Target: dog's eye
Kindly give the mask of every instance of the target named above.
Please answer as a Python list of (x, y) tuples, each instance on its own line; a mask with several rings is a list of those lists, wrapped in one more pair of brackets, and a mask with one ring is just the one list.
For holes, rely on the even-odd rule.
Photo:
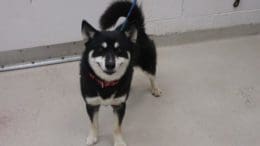
[(100, 47), (96, 50), (96, 51), (100, 53), (103, 52), (104, 48)]

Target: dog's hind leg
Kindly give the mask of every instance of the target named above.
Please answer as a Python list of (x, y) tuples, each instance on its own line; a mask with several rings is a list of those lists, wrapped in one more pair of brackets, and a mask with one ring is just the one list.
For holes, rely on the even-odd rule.
[(90, 119), (91, 124), (90, 125), (90, 130), (89, 134), (87, 138), (87, 146), (91, 146), (97, 143), (98, 141), (98, 118), (99, 106), (94, 106), (87, 104), (86, 106), (88, 115)]
[(137, 67), (138, 65), (145, 74), (146, 74), (150, 81), (151, 87), (151, 93), (156, 97), (157, 97), (161, 96), (162, 92), (159, 88), (155, 80), (156, 70), (157, 58), (156, 49), (155, 45), (152, 40), (143, 40), (142, 46), (140, 46), (141, 48), (140, 56), (138, 59)]
[(149, 73), (145, 71), (144, 72), (147, 76), (149, 79), (151, 87), (151, 91), (152, 95), (156, 97), (160, 97), (162, 93), (161, 89), (159, 88), (155, 80), (155, 75)]

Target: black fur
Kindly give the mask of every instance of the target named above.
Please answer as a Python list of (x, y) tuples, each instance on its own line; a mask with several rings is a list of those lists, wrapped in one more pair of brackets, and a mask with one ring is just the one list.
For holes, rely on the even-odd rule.
[(117, 114), (118, 118), (119, 127), (121, 124), (122, 124), (125, 113), (126, 107), (126, 103), (122, 103), (121, 105), (116, 106), (112, 106), (113, 108), (114, 113)]
[[(118, 97), (129, 93), (133, 70), (133, 62), (134, 60), (131, 61), (129, 66), (122, 78), (120, 79), (118, 84), (112, 87), (104, 88), (101, 87), (98, 83), (93, 80), (89, 78), (89, 73), (96, 75), (92, 69), (89, 64), (88, 60), (88, 56), (89, 52), (93, 49), (99, 49), (99, 46), (96, 45), (100, 43), (104, 41), (102, 40), (107, 40), (111, 38), (111, 33), (113, 34), (113, 33), (117, 34), (122, 37), (123, 38), (115, 38), (113, 39), (120, 40), (124, 38), (123, 34), (118, 34), (119, 32), (109, 32), (98, 32), (101, 34), (96, 34), (96, 39), (91, 39), (85, 44), (86, 48), (83, 54), (80, 67), (81, 83), (81, 89), (83, 98), (89, 97), (87, 98), (95, 97), (99, 95), (103, 98), (105, 99), (111, 97), (112, 94), (116, 93), (116, 97)], [(125, 41), (125, 40), (120, 41), (122, 42), (126, 42), (127, 43), (123, 44), (129, 46), (132, 48), (134, 44)], [(96, 76), (99, 80), (103, 80), (100, 77)], [(132, 55), (133, 53), (132, 49), (128, 51), (130, 51)]]
[[(138, 36), (136, 44), (136, 56), (135, 65), (139, 66), (144, 70), (151, 74), (155, 75), (156, 71), (156, 59), (157, 61), (156, 48), (154, 42), (149, 38), (145, 31), (144, 18), (141, 8), (137, 6), (135, 6), (128, 20), (129, 24), (126, 26), (131, 27), (133, 24), (138, 30)], [(100, 25), (102, 29), (107, 29), (113, 26), (117, 21), (120, 17), (126, 17), (130, 8), (132, 4), (131, 2), (123, 1), (119, 1), (111, 4), (104, 13), (101, 17), (100, 21)], [(117, 28), (117, 29), (121, 29), (121, 25)]]
[[(120, 17), (126, 17), (132, 4), (132, 3), (125, 1), (117, 1), (119, 2), (115, 2), (110, 5), (101, 17), (100, 21), (100, 25), (103, 30), (107, 29), (114, 25)], [(140, 29), (144, 29), (144, 17), (142, 11), (139, 7), (135, 6), (129, 18), (128, 17), (128, 22), (133, 24), (134, 23), (137, 28)]]
[[(130, 86), (132, 78), (133, 68), (135, 66), (139, 66), (145, 71), (155, 76), (156, 70), (156, 50), (154, 42), (147, 35), (143, 26), (143, 20), (144, 20), (141, 9), (135, 6), (133, 13), (130, 17), (130, 21), (139, 23), (134, 23), (138, 30), (138, 35), (137, 39), (136, 44), (125, 44), (128, 45), (134, 45), (134, 49), (130, 49), (132, 56), (131, 62), (125, 74), (121, 79), (118, 85), (114, 87), (109, 88), (105, 89), (100, 88), (95, 82), (87, 77), (89, 72), (94, 73), (89, 65), (88, 60), (88, 54), (91, 49), (95, 48), (96, 43), (102, 40), (107, 38), (97, 37), (101, 40), (96, 40), (91, 39), (85, 44), (86, 48), (82, 59), (80, 68), (81, 68), (80, 75), (81, 73), (81, 89), (83, 97), (92, 97), (97, 96), (97, 92), (104, 98), (110, 97), (110, 95), (116, 92), (118, 96), (123, 95), (121, 94), (129, 93)], [(115, 24), (118, 18), (122, 16), (126, 16), (129, 9), (132, 3), (128, 2), (119, 1), (112, 4), (105, 12), (102, 16), (100, 21), (103, 28), (108, 28)], [(99, 32), (104, 34), (105, 36), (107, 32)], [(120, 33), (118, 32), (111, 32), (114, 33)], [(115, 39), (121, 39), (120, 37)], [(128, 28), (130, 27), (128, 24)]]
[[(81, 92), (83, 97), (86, 102), (87, 106), (87, 111), (92, 122), (93, 118), (93, 114), (98, 111), (98, 106), (92, 106), (87, 103), (86, 99), (95, 97), (99, 96), (104, 99), (110, 98), (113, 94), (117, 98), (125, 95), (128, 97), (132, 80), (134, 68), (135, 66), (139, 66), (142, 70), (154, 76), (156, 72), (156, 48), (154, 43), (148, 36), (145, 31), (144, 24), (144, 18), (141, 9), (136, 5), (128, 21), (129, 22), (126, 26), (126, 28), (123, 32), (119, 32), (120, 26), (114, 31), (105, 31), (114, 25), (121, 16), (126, 17), (127, 14), (131, 6), (131, 3), (126, 1), (119, 1), (111, 4), (107, 9), (102, 16), (100, 20), (100, 24), (103, 31), (99, 31), (95, 30), (92, 26), (85, 21), (82, 22), (82, 31), (86, 36), (87, 40), (85, 44), (85, 50), (83, 54), (80, 66), (80, 74)], [(111, 46), (115, 40), (119, 42), (123, 49), (121, 53), (124, 52), (129, 51), (131, 55), (130, 62), (123, 76), (119, 80), (118, 84), (114, 86), (103, 88), (93, 79), (89, 78), (89, 74), (95, 75), (97, 79), (102, 80), (93, 70), (90, 65), (88, 55), (91, 50), (96, 50), (100, 49), (100, 44), (104, 41), (108, 42), (108, 46)], [(119, 125), (121, 125), (125, 112), (126, 104), (125, 102), (118, 105), (114, 105), (112, 106), (119, 120)], [(134, 28), (137, 32), (137, 37), (136, 42), (130, 39), (134, 33)], [(132, 35), (129, 36), (125, 35), (125, 31)], [(107, 49), (113, 50), (113, 48), (109, 48)], [(93, 54), (94, 57), (97, 54)]]
[(86, 104), (86, 109), (91, 122), (93, 122), (94, 114), (99, 111), (100, 106), (94, 106)]

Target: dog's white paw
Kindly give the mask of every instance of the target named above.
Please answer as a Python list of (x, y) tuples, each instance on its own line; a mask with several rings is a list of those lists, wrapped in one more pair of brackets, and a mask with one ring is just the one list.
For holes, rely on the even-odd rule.
[(87, 137), (87, 146), (91, 146), (95, 145), (98, 141), (98, 138), (96, 136), (90, 135)]
[(156, 97), (160, 97), (162, 94), (162, 90), (157, 87), (153, 87), (155, 88), (152, 88), (151, 93), (152, 91), (152, 95)]
[(115, 141), (115, 142), (114, 146), (127, 146), (126, 143), (122, 140), (120, 141)]
[(114, 146), (127, 146), (127, 145), (122, 136), (123, 135), (118, 135), (120, 136), (116, 136), (114, 140), (115, 144), (114, 142)]

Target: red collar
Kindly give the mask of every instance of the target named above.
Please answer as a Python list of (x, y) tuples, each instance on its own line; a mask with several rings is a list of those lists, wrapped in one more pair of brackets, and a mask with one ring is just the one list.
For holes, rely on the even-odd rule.
[(90, 73), (89, 74), (90, 79), (91, 79), (95, 81), (97, 81), (95, 82), (101, 86), (101, 88), (103, 88), (112, 87), (118, 84), (120, 82), (118, 80), (112, 81), (104, 81), (99, 79), (94, 75)]

